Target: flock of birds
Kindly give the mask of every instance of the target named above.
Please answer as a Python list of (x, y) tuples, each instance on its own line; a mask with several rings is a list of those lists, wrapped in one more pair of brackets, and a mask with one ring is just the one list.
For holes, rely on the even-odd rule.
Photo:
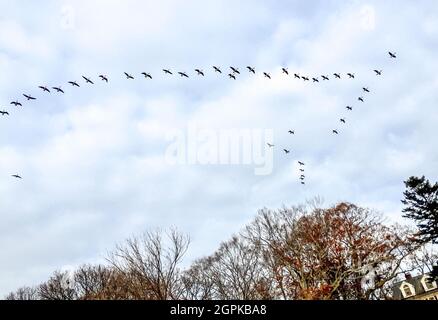
[[(306, 81), (312, 80), (313, 83), (319, 83), (321, 78), (321, 81), (330, 81), (330, 75), (321, 75), (321, 77), (314, 77), (304, 76), (297, 73), (293, 73), (294, 78)], [(46, 93), (51, 93), (53, 90), (60, 94), (64, 94), (65, 92), (61, 86), (52, 86), (51, 88), (42, 85), (37, 87)], [(298, 161), (300, 178), (299, 179), (302, 185), (305, 185), (305, 163), (301, 161)], [(228, 76), (231, 80), (236, 80), (241, 73), (237, 67), (230, 66)], [(94, 85), (94, 81), (90, 77), (82, 76), (82, 77), (86, 84)], [(30, 94), (23, 94), (23, 97), (28, 101), (38, 100), (38, 99)], [(152, 74), (143, 71), (141, 74), (145, 79), (153, 79)], [(101, 81), (108, 83), (110, 78), (102, 73), (99, 77)], [(180, 71), (176, 73), (183, 78), (190, 78), (189, 73)], [(220, 67), (214, 66), (212, 67), (214, 72), (221, 74), (225, 72)], [(18, 100), (13, 101), (9, 104), (17, 107), (21, 107), (24, 105)], [(196, 75), (204, 77), (205, 75), (204, 71), (200, 69), (194, 69)], [(74, 87), (79, 88), (81, 85), (76, 81), (68, 81), (67, 83)], [(135, 80), (134, 76), (124, 71), (125, 78), (129, 80)], [(249, 73), (256, 74), (255, 68), (250, 66), (245, 67)], [(174, 75), (174, 72), (169, 69), (161, 69), (167, 75)], [(281, 72), (287, 76), (291, 75), (287, 68), (283, 67)], [(0, 110), (0, 116), (9, 116), (9, 112), (4, 110)], [(336, 79), (341, 79), (342, 77), (341, 73), (333, 73), (333, 77)], [(346, 76), (350, 79), (355, 79), (355, 73), (346, 73)], [(383, 72), (382, 70), (375, 69), (374, 72), (377, 76), (381, 76)], [(388, 52), (390, 58), (395, 59), (397, 57), (395, 52)], [(362, 90), (366, 95), (371, 92), (368, 87), (363, 87)], [(271, 79), (271, 74), (267, 72), (263, 72), (263, 76), (268, 79)], [(340, 130), (334, 128), (331, 133), (338, 135)], [(13, 174), (12, 177), (18, 179), (23, 179), (19, 174)], [(346, 118), (340, 118), (339, 120), (341, 124), (346, 124)], [(359, 96), (358, 101), (363, 103), (365, 100), (363, 96)], [(292, 151), (285, 148), (283, 150), (286, 155)], [(345, 106), (348, 111), (353, 111), (353, 107), (349, 106)], [(295, 136), (295, 130), (289, 130), (288, 133)], [(267, 143), (268, 147), (275, 148), (275, 144)]]

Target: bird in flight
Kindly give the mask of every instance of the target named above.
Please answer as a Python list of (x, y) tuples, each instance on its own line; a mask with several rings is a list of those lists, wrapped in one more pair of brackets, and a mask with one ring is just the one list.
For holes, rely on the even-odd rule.
[(267, 143), (267, 145), (271, 148), (275, 146), (274, 144)]
[(255, 69), (253, 67), (249, 66), (247, 66), (248, 71), (253, 73), (254, 75), (255, 73)]
[(220, 70), (221, 69), (215, 66), (213, 66), (213, 67), (215, 71), (215, 72), (222, 73), (222, 71)]
[(142, 76), (143, 74), (145, 78), (153, 79), (151, 78), (153, 77), (149, 74), (145, 72), (142, 72)]
[(309, 81), (311, 80), (307, 77), (305, 76), (300, 77), (305, 81)]
[(189, 77), (186, 73), (182, 72), (178, 72), (178, 74), (182, 77), (184, 77), (189, 78)]
[(35, 100), (37, 99), (29, 95), (23, 94), (23, 95), (28, 101), (31, 100)]
[(322, 75), (323, 80), (329, 80), (329, 77), (327, 76)]
[(300, 182), (302, 183), (300, 184), (305, 185), (305, 182), (303, 181)]
[(301, 175), (300, 178), (302, 180), (306, 179), (305, 178), (305, 175)]
[(233, 72), (234, 73), (240, 74), (239, 70), (237, 68), (231, 67), (230, 68)]
[(359, 97), (358, 100), (362, 102), (364, 102), (364, 101), (363, 97)]
[(8, 115), (10, 114), (6, 111), (0, 111), (0, 114), (3, 116)]
[(369, 93), (370, 93), (370, 90), (368, 88), (364, 87), (363, 86), (363, 91)]
[(346, 122), (347, 121), (343, 118), (341, 118), (340, 121), (341, 122), (345, 124)]
[(283, 66), (282, 71), (283, 73), (287, 75), (289, 75), (289, 73), (287, 69), (288, 68), (284, 68)]
[(319, 82), (318, 78), (312, 78), (313, 82)]
[(204, 76), (204, 75), (203, 71), (199, 69), (195, 69), (195, 71), (196, 71), (198, 75), (203, 76)]
[(17, 101), (12, 101), (14, 102), (9, 103), (15, 106), (22, 106), (22, 104), (21, 103)]
[(333, 134), (337, 134), (336, 135), (340, 133), (336, 130), (332, 130)]
[(17, 179), (22, 179), (22, 177), (20, 175), (16, 174), (15, 174), (11, 176)]
[(80, 87), (80, 86), (77, 82), (73, 81), (71, 81), (67, 82), (73, 86)]
[(347, 74), (349, 77), (350, 78), (354, 79), (355, 77), (355, 75), (351, 73), (347, 73)]
[(230, 79), (232, 79), (236, 80), (236, 79), (235, 75), (234, 75), (230, 73), (229, 75), (228, 75)]
[(50, 93), (50, 91), (47, 87), (43, 86), (39, 86), (39, 88), (46, 92)]
[(128, 79), (132, 79), (133, 81), (134, 77), (126, 72), (124, 72), (124, 73), (127, 78)]
[(333, 74), (336, 78), (341, 79), (341, 77), (339, 73), (335, 73)]
[(282, 150), (286, 153), (284, 154), (289, 154), (290, 152), (290, 150), (284, 149)]
[(95, 83), (88, 78), (84, 76), (81, 77), (86, 81), (86, 83), (94, 84)]
[(350, 106), (346, 106), (346, 109), (350, 111), (351, 111), (354, 109)]
[(288, 134), (293, 134), (294, 136), (295, 132), (296, 131), (291, 130), (287, 131), (290, 133)]
[(300, 172), (305, 172), (305, 170), (304, 169), (300, 169)]
[(295, 73), (294, 76), (294, 78), (300, 79), (301, 78), (299, 74)]
[(108, 84), (108, 77), (104, 75), (99, 75), (100, 79), (103, 81), (107, 82)]
[(163, 69), (164, 73), (172, 75), (173, 74), (170, 70), (166, 69)]
[(298, 162), (300, 166), (304, 166), (306, 164), (304, 162), (298, 161)]
[(395, 53), (391, 52), (388, 52), (388, 54), (389, 54), (391, 58), (396, 58), (396, 53), (394, 52)]
[(382, 71), (384, 70), (374, 70), (375, 73), (377, 73), (375, 74), (379, 76), (382, 75)]
[(271, 77), (269, 73), (263, 72), (264, 76), (267, 78), (271, 79)]
[(59, 87), (53, 87), (51, 88), (55, 90), (59, 93), (63, 93), (64, 95), (64, 91)]

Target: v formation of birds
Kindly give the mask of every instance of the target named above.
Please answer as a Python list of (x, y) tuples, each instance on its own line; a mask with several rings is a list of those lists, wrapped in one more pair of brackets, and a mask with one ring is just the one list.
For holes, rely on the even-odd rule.
[[(332, 77), (328, 75), (322, 75), (319, 77), (312, 77), (300, 75), (299, 73), (293, 73), (293, 77), (295, 79), (303, 80), (304, 82), (312, 80), (312, 83), (319, 83), (320, 81), (328, 81), (332, 78), (337, 79), (341, 79), (346, 76), (349, 79), (355, 79), (355, 74), (350, 72), (343, 75), (340, 73), (333, 73)], [(61, 86), (54, 86), (50, 87), (41, 85), (37, 87), (46, 93), (52, 93), (53, 89), (56, 93), (63, 94), (65, 93)], [(298, 161), (299, 171), (299, 179), (301, 184), (305, 186), (305, 163), (301, 161)], [(238, 68), (231, 66), (229, 69), (228, 78), (233, 80), (237, 79), (241, 72)], [(219, 66), (212, 66), (213, 72), (221, 74), (227, 72)], [(37, 100), (37, 98), (27, 93), (21, 95), (25, 98), (27, 102)], [(90, 77), (82, 76), (82, 78), (85, 82), (85, 84), (94, 85), (94, 81)], [(16, 107), (23, 107), (23, 103), (18, 100), (15, 100), (9, 103)], [(194, 69), (197, 76), (205, 77), (205, 72), (198, 68)], [(173, 71), (169, 69), (162, 69), (162, 72), (166, 75), (170, 76), (175, 75)], [(73, 87), (80, 88), (81, 85), (76, 81), (68, 81), (67, 83)], [(152, 73), (142, 72), (141, 75), (146, 79), (153, 79)], [(109, 81), (109, 77), (102, 74), (98, 76), (101, 81), (108, 83)], [(191, 76), (186, 72), (180, 71), (176, 73), (183, 78), (188, 78)], [(125, 72), (123, 73), (127, 80), (134, 80), (135, 76)], [(286, 67), (283, 67), (281, 71), (286, 76), (292, 76), (292, 75)], [(251, 66), (247, 66), (246, 68), (249, 73), (256, 74), (256, 69)], [(377, 69), (372, 70), (376, 76), (381, 76), (384, 71)], [(362, 93), (367, 94), (371, 93), (371, 90), (367, 87), (362, 87)], [(263, 77), (271, 81), (271, 74), (267, 72), (263, 72)], [(10, 116), (9, 112), (4, 110), (0, 110), (0, 116)], [(390, 58), (393, 59), (397, 58), (396, 53), (394, 52), (388, 52)], [(332, 130), (332, 134), (336, 135), (340, 135), (340, 130), (336, 128)], [(346, 125), (346, 119), (343, 117), (338, 120), (342, 125)], [(291, 153), (291, 149), (283, 148), (283, 152), (287, 155)], [(364, 103), (365, 99), (362, 95), (357, 98), (359, 102)], [(12, 174), (12, 178), (21, 179), (23, 178), (18, 174)], [(353, 106), (346, 106), (346, 111), (353, 111)], [(291, 135), (295, 135), (295, 130), (290, 130), (287, 132)], [(271, 143), (267, 143), (269, 148), (273, 148), (276, 146)]]

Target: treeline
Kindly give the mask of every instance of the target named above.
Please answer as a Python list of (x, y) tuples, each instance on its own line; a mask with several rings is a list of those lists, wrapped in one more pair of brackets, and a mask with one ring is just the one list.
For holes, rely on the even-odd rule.
[(166, 232), (147, 232), (140, 236), (129, 239), (115, 248), (107, 257), (105, 265), (85, 265), (72, 272), (57, 271), (46, 282), (34, 287), (24, 287), (8, 295), (5, 299), (18, 300), (36, 299), (49, 300), (140, 299), (144, 300), (203, 299), (238, 299), (391, 299), (392, 284), (407, 272), (429, 272), (438, 257), (421, 238), (425, 235), (400, 225), (386, 225), (375, 211), (348, 203), (341, 203), (329, 208), (321, 208), (316, 202), (302, 206), (274, 210), (262, 209), (254, 220), (229, 240), (221, 244), (214, 254), (195, 261), (187, 268), (181, 268), (181, 262), (189, 246), (189, 237), (174, 230)]

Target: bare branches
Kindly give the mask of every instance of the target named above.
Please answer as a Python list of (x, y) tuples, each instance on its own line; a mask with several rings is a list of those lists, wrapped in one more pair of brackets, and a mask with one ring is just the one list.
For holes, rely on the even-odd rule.
[(136, 299), (159, 300), (182, 299), (234, 299), (239, 300), (270, 299), (388, 299), (391, 295), (391, 286), (401, 273), (414, 270), (426, 272), (437, 258), (436, 252), (426, 251), (413, 237), (410, 229), (395, 225), (385, 225), (378, 214), (368, 209), (358, 207), (349, 203), (341, 203), (329, 208), (320, 208), (320, 201), (313, 201), (304, 206), (285, 208), (275, 211), (264, 209), (241, 232), (219, 246), (218, 250), (211, 255), (197, 260), (186, 270), (181, 270), (181, 262), (188, 248), (189, 238), (174, 230), (147, 232), (138, 237), (133, 237), (118, 245), (107, 257), (108, 265), (84, 265), (71, 274), (64, 272), (57, 272), (46, 282), (34, 288), (23, 288), (9, 295), (6, 299), (60, 299), (64, 300), (81, 299)]
[(166, 233), (168, 246), (164, 242), (164, 240), (160, 232), (147, 232), (140, 237), (127, 240), (124, 244), (118, 245), (114, 251), (109, 256), (108, 260), (111, 266), (121, 274), (125, 276), (126, 284), (136, 292), (135, 297), (139, 299), (150, 299), (159, 300), (176, 299), (181, 296), (180, 289), (180, 272), (178, 266), (182, 258), (188, 249), (189, 241), (188, 237), (183, 236), (174, 230), (169, 231), (171, 232)]

